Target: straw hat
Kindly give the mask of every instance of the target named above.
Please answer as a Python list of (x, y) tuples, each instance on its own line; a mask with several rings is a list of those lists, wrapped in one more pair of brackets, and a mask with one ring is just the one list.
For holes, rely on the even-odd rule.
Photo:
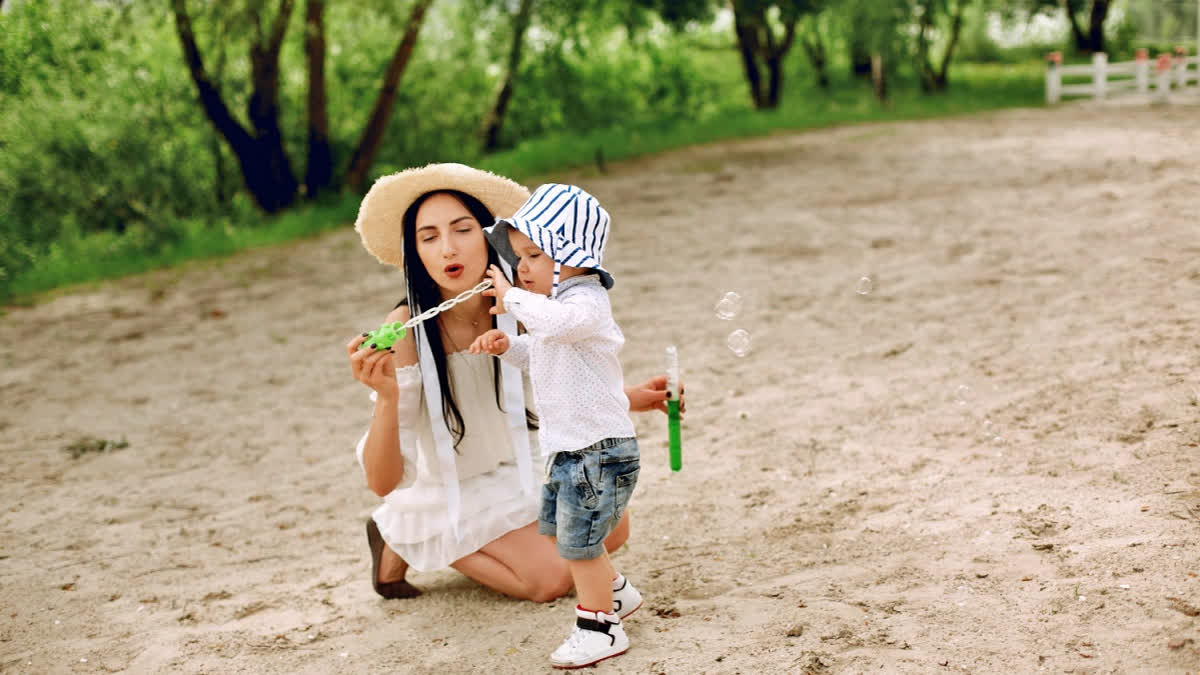
[(523, 186), (505, 177), (457, 163), (441, 163), (408, 170), (379, 178), (363, 198), (355, 225), (365, 248), (381, 262), (400, 267), (403, 260), (403, 216), (412, 204), (425, 193), (442, 190), (456, 190), (475, 197), (498, 219), (512, 216), (530, 197), (530, 192)]

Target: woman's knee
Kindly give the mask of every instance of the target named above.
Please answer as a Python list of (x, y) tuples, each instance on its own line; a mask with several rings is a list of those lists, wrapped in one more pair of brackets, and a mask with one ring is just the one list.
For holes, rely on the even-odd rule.
[(608, 552), (612, 553), (619, 549), (627, 541), (630, 532), (629, 513), (627, 510), (609, 535), (605, 540), (605, 547)]

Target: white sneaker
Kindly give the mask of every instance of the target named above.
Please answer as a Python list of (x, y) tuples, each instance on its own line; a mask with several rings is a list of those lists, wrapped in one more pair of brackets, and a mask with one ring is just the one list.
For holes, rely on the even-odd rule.
[(628, 579), (622, 576), (616, 581), (614, 581), (614, 587), (620, 582), (620, 588), (613, 587), (613, 603), (614, 611), (622, 620), (629, 616), (642, 606), (643, 602), (643, 598), (639, 591), (631, 585)]
[(570, 669), (588, 666), (603, 660), (625, 653), (630, 645), (628, 639), (618, 616), (601, 612), (591, 612), (576, 607), (577, 620), (572, 632), (568, 637), (550, 656), (550, 662), (553, 667), (563, 669)]

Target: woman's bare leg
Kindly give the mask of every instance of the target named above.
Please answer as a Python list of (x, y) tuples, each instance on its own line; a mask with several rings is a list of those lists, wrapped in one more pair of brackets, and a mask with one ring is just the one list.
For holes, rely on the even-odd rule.
[[(515, 598), (547, 603), (566, 594), (574, 587), (567, 564), (559, 555), (552, 538), (537, 533), (537, 523), (532, 523), (492, 541), (482, 549), (455, 562), (452, 567), (483, 585)], [(605, 541), (606, 550), (611, 552), (620, 548), (628, 538), (630, 530), (630, 515), (626, 512)]]
[(619, 549), (628, 539), (630, 531), (630, 516), (627, 509), (622, 517), (604, 542), (606, 550), (610, 553), (612, 553)]
[(481, 550), (460, 559), (451, 565), (455, 569), (483, 585), (515, 598), (543, 602), (549, 602), (568, 593), (572, 586), (570, 574), (565, 561), (559, 556), (551, 539), (537, 533), (536, 521), (508, 533), (484, 546)]

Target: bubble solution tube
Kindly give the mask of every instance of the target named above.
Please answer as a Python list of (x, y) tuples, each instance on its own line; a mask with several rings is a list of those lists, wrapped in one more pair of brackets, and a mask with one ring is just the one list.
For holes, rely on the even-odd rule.
[(667, 402), (668, 414), (670, 469), (678, 472), (681, 468), (681, 436), (679, 371), (677, 351), (675, 345), (669, 345), (666, 349), (667, 390), (669, 394)]

